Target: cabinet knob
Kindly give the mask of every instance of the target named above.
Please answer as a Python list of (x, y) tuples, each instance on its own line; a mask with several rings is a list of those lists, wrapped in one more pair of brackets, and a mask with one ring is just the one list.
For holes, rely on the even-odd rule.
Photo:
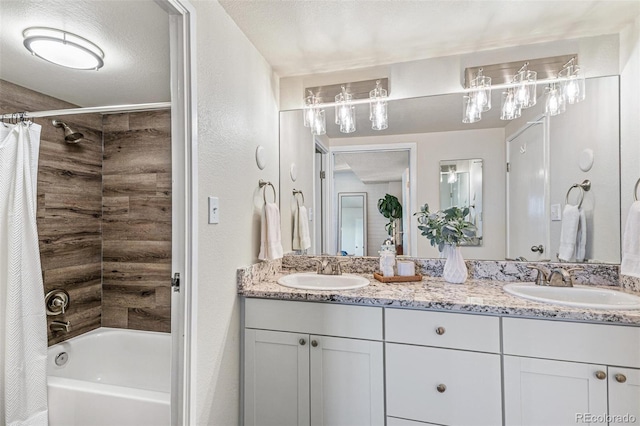
[(620, 383), (625, 383), (627, 379), (625, 375), (623, 374), (615, 374), (615, 380)]
[(306, 344), (306, 340), (302, 338), (299, 340), (299, 344), (304, 346)]
[(318, 346), (318, 342), (316, 340), (312, 340), (311, 343), (311, 344), (313, 347), (317, 347)]
[(598, 371), (595, 373), (595, 377), (600, 380), (604, 380), (607, 377), (605, 372), (603, 371)]
[(446, 385), (442, 384), (438, 384), (436, 388), (439, 393), (444, 393), (446, 390)]
[(435, 331), (436, 331), (436, 334), (441, 335), (443, 335), (445, 332), (446, 331), (444, 327), (437, 327)]

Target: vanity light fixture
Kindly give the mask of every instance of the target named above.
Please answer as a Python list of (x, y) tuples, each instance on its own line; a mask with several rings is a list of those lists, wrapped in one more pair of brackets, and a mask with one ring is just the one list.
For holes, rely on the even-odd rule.
[(97, 70), (104, 65), (104, 59), (105, 55), (101, 48), (94, 43), (84, 38), (69, 32), (52, 28), (42, 27), (32, 27), (23, 30), (24, 45), (33, 55), (38, 57), (51, 63), (74, 69), (85, 70)]
[(467, 94), (463, 96), (463, 114), (462, 123), (473, 123), (481, 120), (481, 112), (477, 105), (475, 101), (475, 97), (471, 94)]
[(345, 133), (350, 133), (355, 132), (356, 128), (355, 123), (355, 106), (352, 102), (353, 98), (351, 94), (347, 92), (345, 86), (341, 87), (341, 92), (335, 96), (335, 101), (336, 105), (335, 110), (335, 123), (340, 126), (340, 132)]
[(477, 73), (476, 79), (472, 80), (471, 87), (472, 89), (476, 89), (472, 93), (476, 106), (480, 112), (488, 112), (491, 108), (491, 78), (487, 76), (483, 75), (483, 68), (480, 68)]
[(526, 62), (520, 69), (514, 78), (514, 83), (517, 84), (515, 93), (516, 101), (520, 108), (529, 108), (535, 105), (537, 100), (536, 89), (537, 72), (528, 69), (529, 62)]
[(552, 82), (545, 90), (546, 97), (545, 102), (545, 113), (550, 116), (558, 115), (566, 111), (566, 101), (562, 91), (560, 83), (556, 82)]
[(502, 94), (501, 111), (500, 118), (502, 120), (511, 120), (517, 118), (521, 116), (521, 109), (520, 105), (517, 100), (517, 92), (516, 88), (512, 87), (506, 89)]
[(388, 128), (387, 99), (387, 90), (381, 87), (380, 80), (377, 80), (375, 88), (369, 92), (370, 106), (370, 120), (372, 123), (372, 130), (383, 130)]

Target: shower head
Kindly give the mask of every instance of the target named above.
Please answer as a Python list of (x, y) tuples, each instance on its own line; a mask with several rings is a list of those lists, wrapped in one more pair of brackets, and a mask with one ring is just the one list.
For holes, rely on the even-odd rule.
[(73, 143), (73, 144), (77, 143), (85, 137), (82, 133), (73, 131), (65, 122), (58, 120), (53, 120), (52, 122), (53, 126), (58, 128), (62, 127), (64, 129), (65, 137), (65, 141), (68, 143)]

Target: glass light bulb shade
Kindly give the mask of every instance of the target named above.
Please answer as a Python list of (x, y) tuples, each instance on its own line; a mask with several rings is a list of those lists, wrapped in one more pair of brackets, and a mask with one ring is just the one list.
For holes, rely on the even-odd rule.
[(387, 101), (378, 101), (370, 104), (370, 119), (372, 123), (372, 130), (384, 130), (388, 127)]
[(475, 101), (475, 96), (471, 95), (463, 95), (463, 100), (462, 123), (473, 123), (481, 120), (481, 112)]
[(335, 120), (335, 124), (340, 125), (343, 118), (345, 114), (349, 114), (348, 110), (351, 105), (352, 95), (348, 93), (343, 89), (343, 91), (335, 96), (335, 101), (336, 105), (335, 112), (336, 113)]
[(514, 78), (513, 81), (518, 84), (515, 95), (516, 97), (516, 101), (520, 108), (529, 108), (535, 105), (537, 101), (536, 80), (537, 82), (537, 72), (525, 69), (517, 74)]
[(560, 84), (553, 83), (545, 89), (546, 98), (545, 101), (545, 113), (550, 116), (558, 115), (566, 111), (566, 105), (565, 98), (562, 92)]
[(579, 103), (585, 99), (585, 78), (584, 73), (580, 66), (576, 65), (570, 65), (559, 72), (558, 76), (567, 79), (562, 82), (562, 93), (567, 103), (572, 104)]
[(74, 34), (52, 28), (32, 27), (23, 31), (24, 45), (33, 55), (54, 64), (74, 69), (85, 70), (96, 70), (100, 68), (104, 65), (104, 52), (96, 45), (88, 40)]
[(355, 123), (355, 105), (345, 105), (342, 109), (340, 127), (340, 132), (345, 133), (350, 133), (355, 132), (356, 128)]
[(304, 102), (303, 117), (303, 122), (305, 127), (311, 127), (314, 120), (314, 116), (316, 113), (314, 106), (315, 102), (315, 96), (311, 95), (306, 97)]
[(481, 75), (472, 80), (471, 88), (476, 89), (472, 92), (475, 99), (476, 104), (481, 112), (488, 112), (491, 108), (491, 77)]
[(313, 122), (311, 128), (311, 133), (315, 136), (322, 135), (326, 134), (326, 120), (325, 111), (321, 109), (317, 108), (315, 113)]
[(502, 93), (501, 102), (501, 111), (500, 120), (512, 120), (521, 116), (521, 108), (518, 103), (516, 97), (516, 91), (514, 88), (510, 88)]
[(451, 170), (448, 174), (447, 182), (450, 184), (456, 183), (458, 179), (456, 173), (452, 171)]

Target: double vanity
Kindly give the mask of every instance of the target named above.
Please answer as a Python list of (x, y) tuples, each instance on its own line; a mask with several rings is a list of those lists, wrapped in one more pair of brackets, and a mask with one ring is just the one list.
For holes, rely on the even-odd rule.
[[(475, 265), (470, 278), (464, 285), (448, 284), (436, 275), (415, 283), (386, 284), (376, 281), (363, 263), (345, 264), (346, 276), (317, 276), (306, 259), (285, 256), (284, 264), (258, 265), (238, 271), (238, 290), (244, 301), (244, 425), (363, 425), (416, 426), (428, 424), (453, 425), (534, 425), (621, 424), (640, 420), (640, 312), (635, 292), (611, 286), (580, 286), (573, 288), (548, 288), (526, 283), (532, 275), (505, 277), (505, 270), (526, 271), (526, 264), (508, 263), (499, 264), (493, 279), (476, 279), (488, 265)], [(578, 278), (581, 283), (599, 282), (597, 267)], [(530, 298), (553, 298), (552, 303), (534, 301)], [(322, 285), (338, 287), (334, 290), (318, 289)], [(439, 260), (430, 265), (437, 270)], [(428, 265), (419, 265), (423, 272)]]

